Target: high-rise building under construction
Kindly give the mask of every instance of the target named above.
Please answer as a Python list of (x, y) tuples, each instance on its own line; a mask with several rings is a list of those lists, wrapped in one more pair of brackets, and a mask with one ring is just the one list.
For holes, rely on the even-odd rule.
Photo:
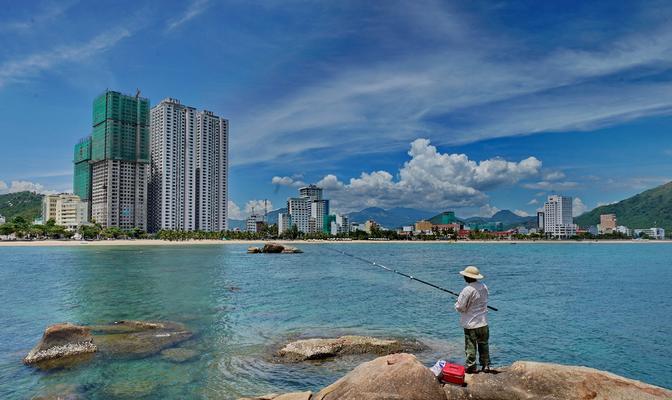
[(228, 120), (217, 116), (209, 111), (201, 111), (181, 104), (178, 99), (166, 98), (151, 109), (151, 176), (149, 186), (149, 207), (148, 226), (150, 233), (164, 229), (179, 230), (223, 231), (227, 229), (228, 181)]
[(136, 228), (146, 230), (147, 222), (147, 188), (149, 176), (149, 101), (138, 94), (131, 96), (112, 91), (107, 91), (93, 101), (93, 127), (91, 136), (75, 145), (75, 180), (74, 191), (81, 197), (90, 201), (91, 218), (105, 227), (118, 227), (125, 230)]

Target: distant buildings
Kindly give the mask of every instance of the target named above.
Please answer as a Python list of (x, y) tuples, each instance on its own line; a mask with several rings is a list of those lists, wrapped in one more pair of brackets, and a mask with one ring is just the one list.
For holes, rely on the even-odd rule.
[(83, 225), (88, 224), (88, 202), (82, 201), (79, 196), (71, 194), (64, 193), (53, 195), (44, 195), (42, 203), (42, 216), (44, 223), (54, 219), (56, 225), (65, 226), (67, 229), (74, 230)]
[(617, 219), (615, 214), (600, 214), (600, 223), (598, 226), (598, 230), (599, 234), (611, 234), (616, 231), (617, 223)]
[(328, 226), (325, 226), (325, 232), (335, 236), (341, 234), (350, 233), (350, 228), (349, 219), (346, 215), (334, 214), (326, 217), (329, 222)]
[(324, 232), (331, 227), (325, 225), (325, 219), (329, 223), (327, 216), (329, 215), (329, 200), (323, 199), (323, 189), (314, 185), (310, 185), (299, 189), (299, 197), (287, 199), (288, 219), (288, 224), (282, 226), (283, 230), (279, 228), (279, 232), (283, 232), (289, 229), (292, 225), (296, 225), (298, 230), (303, 233), (309, 233)]
[(417, 221), (414, 226), (413, 234), (424, 234), (445, 233), (451, 231), (456, 233), (463, 229), (464, 227), (463, 223), (456, 217), (454, 211), (446, 211), (429, 218), (431, 219)]
[(647, 237), (656, 240), (664, 240), (665, 236), (665, 230), (662, 228), (653, 227), (646, 229), (634, 229), (634, 236), (638, 238), (643, 237)]
[(537, 227), (538, 231), (543, 231), (544, 229), (544, 212), (542, 211), (538, 212), (537, 213)]
[(125, 230), (136, 228), (145, 230), (147, 221), (147, 185), (149, 177), (149, 101), (141, 97), (124, 95), (118, 92), (107, 91), (93, 101), (93, 120), (91, 136), (84, 139), (74, 146), (74, 193), (90, 203), (90, 217), (104, 227), (118, 227)]
[(221, 231), (227, 229), (228, 175), (228, 120), (217, 116), (209, 111), (201, 111), (181, 104), (177, 99), (167, 98), (151, 109), (151, 176), (149, 184), (149, 232), (155, 232), (162, 229), (179, 230)]
[(543, 219), (544, 223), (544, 232), (548, 235), (558, 238), (570, 238), (576, 234), (576, 226), (573, 222), (572, 205), (573, 197), (554, 195), (550, 195), (545, 203)]
[(246, 229), (245, 227), (246, 232), (250, 232), (255, 233), (260, 232), (266, 224), (265, 217), (261, 215), (253, 213), (246, 220)]
[(278, 224), (277, 222), (278, 229), (278, 233), (281, 234), (291, 229), (291, 218), (289, 214), (285, 213), (281, 213), (279, 214), (278, 215)]

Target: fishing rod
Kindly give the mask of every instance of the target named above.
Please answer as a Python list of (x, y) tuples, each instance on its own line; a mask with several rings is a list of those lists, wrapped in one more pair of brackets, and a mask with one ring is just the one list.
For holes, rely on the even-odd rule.
[[(385, 266), (379, 263), (348, 253), (344, 251), (329, 247), (330, 246), (324, 246), (328, 249), (337, 252), (341, 254), (363, 262), (383, 269), (389, 272), (392, 272), (418, 282), (437, 289), (448, 293), (457, 297), (459, 297), (458, 293), (452, 291), (442, 287), (402, 272)], [(498, 311), (498, 309), (489, 305), (486, 307), (494, 311)]]

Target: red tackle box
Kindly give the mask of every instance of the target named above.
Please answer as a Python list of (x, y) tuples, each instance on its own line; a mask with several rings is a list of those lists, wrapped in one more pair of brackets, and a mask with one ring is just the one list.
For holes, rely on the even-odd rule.
[(465, 367), (461, 365), (456, 364), (446, 363), (442, 370), (441, 377), (441, 381), (445, 383), (449, 383), (459, 385), (463, 385), (465, 380)]

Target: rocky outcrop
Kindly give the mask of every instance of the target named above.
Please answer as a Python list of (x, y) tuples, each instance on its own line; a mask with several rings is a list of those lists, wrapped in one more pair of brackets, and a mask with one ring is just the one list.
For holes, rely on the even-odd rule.
[[(37, 366), (44, 369), (56, 368), (78, 363), (89, 360), (92, 352), (99, 352), (109, 356), (115, 356), (137, 358), (151, 355), (178, 344), (190, 338), (192, 334), (183, 324), (172, 322), (138, 321), (120, 321), (109, 324), (86, 327), (66, 323), (51, 325), (45, 331), (41, 340), (29, 353), (24, 359), (24, 363)], [(177, 352), (166, 355), (176, 362), (183, 362), (197, 355)]]
[(444, 394), (441, 385), (431, 371), (410, 354), (401, 353), (378, 358), (372, 361), (361, 364), (352, 371), (331, 385), (326, 387), (311, 398), (315, 400), (330, 400), (334, 399), (347, 400), (363, 399), (372, 400), (395, 399), (418, 400), (445, 400)]
[(366, 354), (385, 355), (407, 351), (416, 351), (426, 348), (421, 343), (417, 342), (405, 341), (390, 339), (382, 339), (365, 336), (344, 336), (337, 338), (319, 338), (299, 340), (290, 343), (277, 352), (277, 357), (280, 362), (285, 362), (289, 363), (330, 358), (345, 355)]
[(45, 331), (41, 340), (28, 354), (23, 360), (24, 363), (31, 365), (54, 359), (61, 359), (89, 353), (97, 352), (97, 346), (93, 343), (93, 338), (88, 328), (68, 323), (59, 323), (48, 327)]
[(266, 243), (261, 250), (264, 253), (280, 253), (284, 250), (284, 246), (274, 243)]
[(485, 374), (467, 375), (466, 379), (467, 387), (461, 387), (446, 385), (444, 389), (448, 400), (519, 400), (536, 399), (555, 400), (572, 399), (617, 400), (641, 400), (672, 399), (672, 391), (626, 378), (610, 373), (586, 367), (570, 366), (546, 363), (518, 361), (498, 374)]
[(306, 393), (291, 393), (283, 395), (269, 395), (249, 399), (260, 400), (276, 400), (291, 399), (314, 400), (390, 400), (394, 399), (423, 400), (530, 400), (534, 399), (551, 400), (653, 400), (672, 399), (672, 391), (666, 389), (591, 368), (534, 362), (519, 361), (509, 367), (501, 369), (498, 373), (466, 375), (466, 386), (441, 385), (432, 372), (418, 361), (413, 355), (401, 353), (385, 356), (362, 364), (331, 385), (312, 395)]
[(252, 247), (248, 247), (247, 252), (248, 254), (265, 253), (272, 253), (277, 254), (281, 253), (288, 254), (299, 253), (303, 253), (303, 251), (295, 247), (289, 246), (285, 246), (275, 243), (267, 243), (261, 248), (250, 246)]

